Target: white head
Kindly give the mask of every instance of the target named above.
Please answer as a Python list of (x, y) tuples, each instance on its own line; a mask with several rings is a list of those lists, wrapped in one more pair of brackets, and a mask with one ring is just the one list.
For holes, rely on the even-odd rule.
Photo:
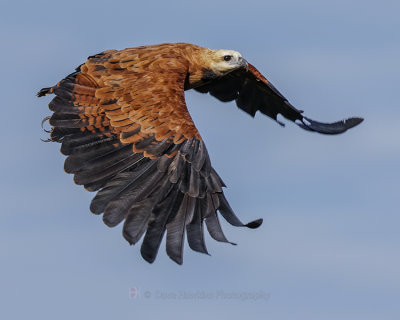
[(225, 74), (237, 69), (245, 67), (247, 70), (248, 64), (246, 60), (242, 58), (242, 56), (238, 51), (220, 49), (218, 50), (211, 50), (211, 67), (213, 71), (216, 71), (222, 74)]

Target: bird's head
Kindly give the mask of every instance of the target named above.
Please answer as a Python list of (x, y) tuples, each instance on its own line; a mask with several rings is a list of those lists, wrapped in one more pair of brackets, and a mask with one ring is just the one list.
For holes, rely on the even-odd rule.
[(218, 49), (220, 50), (209, 50), (209, 59), (211, 70), (222, 75), (223, 75), (240, 68), (244, 68), (248, 69), (248, 64), (246, 60), (242, 56), (239, 52), (231, 50)]
[(222, 77), (231, 72), (244, 67), (247, 71), (249, 65), (239, 52), (231, 50), (226, 50), (222, 49), (216, 50), (194, 46), (190, 46), (186, 48), (188, 49), (187, 55), (190, 62), (188, 71), (189, 77), (185, 85), (185, 89), (191, 89), (220, 77)]

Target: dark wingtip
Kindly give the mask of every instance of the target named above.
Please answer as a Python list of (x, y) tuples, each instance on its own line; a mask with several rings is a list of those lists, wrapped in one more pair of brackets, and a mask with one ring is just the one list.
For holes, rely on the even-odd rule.
[(311, 119), (306, 117), (301, 120), (301, 123), (297, 123), (300, 127), (306, 130), (313, 131), (324, 134), (339, 134), (344, 132), (351, 128), (352, 128), (360, 124), (364, 119), (359, 117), (355, 117), (332, 123), (322, 123)]
[(152, 255), (149, 255), (148, 253), (141, 251), (141, 255), (143, 259), (147, 262), (151, 264), (155, 261), (156, 256)]
[(245, 226), (249, 228), (254, 229), (258, 228), (263, 222), (263, 219), (258, 219), (256, 220), (255, 220), (246, 224)]
[(169, 256), (170, 259), (179, 265), (182, 265), (183, 264), (183, 260), (182, 257), (177, 257)]
[(98, 215), (102, 213), (103, 213), (104, 209), (99, 201), (94, 201), (97, 200), (95, 196), (91, 202), (90, 206), (90, 210), (92, 214)]
[(48, 88), (42, 88), (37, 94), (36, 93), (37, 97), (41, 97), (46, 95), (50, 93), (51, 93), (51, 89), (53, 88), (50, 87)]
[(111, 228), (117, 226), (119, 223), (119, 221), (115, 221), (115, 220), (111, 214), (107, 215), (103, 214), (102, 218), (105, 225)]
[(347, 128), (349, 129), (359, 125), (360, 123), (364, 121), (364, 118), (356, 117), (348, 119), (347, 118), (347, 123), (349, 127)]

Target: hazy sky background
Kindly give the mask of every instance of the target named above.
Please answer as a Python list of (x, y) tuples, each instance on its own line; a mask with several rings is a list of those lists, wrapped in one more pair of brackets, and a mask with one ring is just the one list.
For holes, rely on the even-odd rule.
[[(301, 320), (400, 319), (400, 212), (399, 208), (400, 176), (399, 76), (400, 72), (399, 1), (234, 1), (12, 1), (2, 0), (0, 4), (0, 29), (2, 70), (0, 79), (2, 120), (0, 258), (0, 319), (7, 319), (170, 319), (248, 319)], [(40, 127), (41, 119), (50, 114), (47, 106), (49, 98), (36, 99), (35, 94), (40, 88), (52, 85), (71, 72), (89, 56), (107, 49), (177, 41), (195, 43), (206, 47), (235, 49), (267, 76), (294, 105), (316, 120), (333, 121), (350, 116), (363, 116), (366, 120), (362, 125), (340, 136), (325, 136), (306, 132), (289, 123), (285, 129), (260, 114), (254, 120), (231, 103), (224, 104), (209, 96), (187, 91), (186, 97), (195, 122), (207, 144), (213, 165), (228, 185), (227, 198), (243, 221), (264, 217), (264, 224), (257, 230), (235, 228), (224, 222), (225, 235), (238, 246), (217, 243), (207, 235), (207, 244), (211, 257), (193, 252), (186, 246), (183, 266), (178, 266), (167, 257), (163, 243), (156, 261), (152, 266), (141, 258), (138, 246), (132, 247), (122, 238), (120, 226), (109, 230), (100, 218), (89, 213), (89, 202), (94, 195), (73, 184), (72, 177), (63, 172), (64, 157), (59, 152), (59, 145), (40, 141), (47, 136)], [(242, 293), (262, 294), (258, 301), (237, 298)], [(130, 288), (138, 288), (140, 297), (130, 297)], [(194, 295), (184, 299), (179, 296), (182, 292)]]

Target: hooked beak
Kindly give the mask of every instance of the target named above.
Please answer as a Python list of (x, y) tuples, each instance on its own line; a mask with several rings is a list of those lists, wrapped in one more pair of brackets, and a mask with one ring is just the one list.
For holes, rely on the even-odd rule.
[(248, 63), (244, 58), (240, 57), (239, 62), (240, 66), (245, 68), (246, 70), (247, 72), (249, 67), (248, 64)]

